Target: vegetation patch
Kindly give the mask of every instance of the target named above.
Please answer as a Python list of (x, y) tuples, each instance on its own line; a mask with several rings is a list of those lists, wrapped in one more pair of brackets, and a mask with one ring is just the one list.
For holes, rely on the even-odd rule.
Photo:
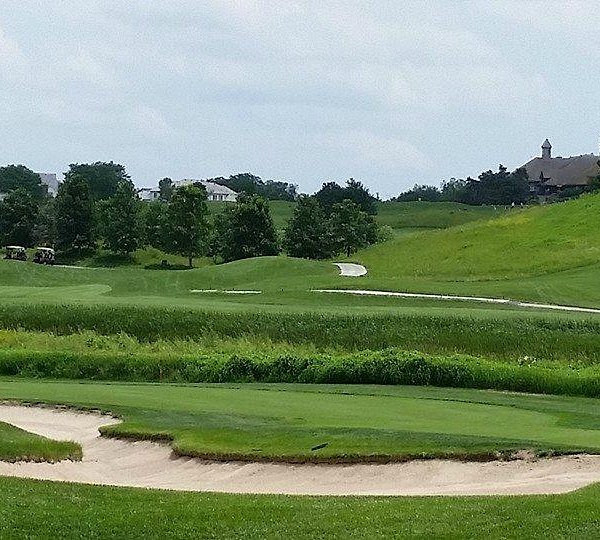
[(387, 315), (369, 313), (352, 315), (315, 312), (311, 313), (250, 311), (246, 308), (238, 311), (214, 311), (154, 306), (90, 305), (18, 304), (0, 304), (0, 327), (69, 334), (90, 330), (103, 335), (127, 334), (142, 342), (153, 342), (159, 340), (242, 339), (311, 345), (318, 349), (339, 348), (349, 351), (364, 350), (380, 350), (397, 346), (405, 350), (415, 349), (434, 354), (462, 353), (495, 358), (561, 360), (573, 365), (580, 363), (596, 363), (600, 361), (600, 318), (522, 315), (486, 312), (485, 316), (473, 317), (442, 312), (437, 314), (417, 311)]
[(16, 462), (21, 461), (54, 462), (66, 459), (75, 460), (80, 460), (82, 456), (81, 446), (72, 442), (54, 441), (38, 435), (33, 434), (6, 423), (0, 422), (0, 461)]

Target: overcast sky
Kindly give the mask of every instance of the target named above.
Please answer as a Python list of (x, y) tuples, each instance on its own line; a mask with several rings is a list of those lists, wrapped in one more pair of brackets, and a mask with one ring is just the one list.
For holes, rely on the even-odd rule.
[(544, 138), (550, 138), (555, 156), (597, 152), (600, 133), (600, 10), (596, 1), (478, 1), (318, 0), (297, 1), (137, 0), (0, 0), (0, 163), (22, 163), (39, 172), (64, 172), (70, 162), (113, 160), (124, 164), (138, 186), (152, 186), (163, 176), (202, 178), (250, 171), (264, 178), (296, 182), (304, 192), (312, 192), (324, 181), (358, 178), (383, 196), (394, 195), (417, 182), (438, 184), (444, 179), (474, 175), (503, 163), (513, 169), (538, 153)]

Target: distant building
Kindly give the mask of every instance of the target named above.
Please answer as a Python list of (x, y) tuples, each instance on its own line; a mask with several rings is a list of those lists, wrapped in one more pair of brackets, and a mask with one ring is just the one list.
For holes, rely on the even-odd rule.
[(42, 184), (46, 186), (48, 194), (52, 197), (56, 197), (58, 190), (60, 184), (55, 173), (37, 173), (41, 180)]
[(593, 154), (588, 154), (564, 158), (560, 157), (552, 157), (552, 146), (547, 138), (543, 143), (541, 157), (536, 157), (532, 159), (523, 166), (528, 172), (530, 192), (535, 195), (544, 196), (559, 192), (568, 188), (582, 188), (589, 184), (590, 180), (600, 173), (600, 167), (598, 163), (600, 157)]
[(186, 179), (173, 182), (174, 187), (177, 187), (185, 185), (189, 185), (198, 183), (203, 185), (207, 192), (209, 201), (214, 202), (219, 202), (223, 201), (228, 202), (235, 202), (237, 199), (237, 193), (229, 188), (206, 180)]
[[(186, 179), (173, 182), (173, 187), (177, 188), (181, 186), (195, 184), (202, 184), (207, 191), (208, 201), (213, 202), (236, 202), (238, 194), (234, 191), (227, 187), (206, 180)], [(159, 188), (142, 188), (137, 191), (139, 196), (142, 201), (150, 202), (158, 200), (160, 196), (160, 192)]]
[(160, 195), (160, 190), (157, 188), (142, 188), (138, 190), (138, 194), (141, 200), (147, 202), (158, 200)]

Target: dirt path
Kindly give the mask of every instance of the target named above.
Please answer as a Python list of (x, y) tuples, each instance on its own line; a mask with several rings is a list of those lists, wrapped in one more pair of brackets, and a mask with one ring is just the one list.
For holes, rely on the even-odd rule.
[(168, 446), (147, 442), (131, 442), (99, 437), (98, 427), (120, 422), (113, 417), (71, 411), (8, 405), (0, 405), (0, 420), (34, 433), (54, 439), (72, 440), (82, 444), (84, 459), (80, 462), (65, 461), (57, 463), (0, 463), (0, 475), (71, 482), (193, 491), (319, 495), (475, 495), (564, 493), (600, 480), (600, 456), (582, 455), (532, 461), (523, 460), (507, 462), (472, 463), (438, 460), (391, 464), (329, 465), (299, 465), (268, 463), (219, 463), (187, 458), (175, 458)]
[(473, 301), (484, 303), (511, 305), (518, 307), (553, 310), (573, 312), (600, 314), (600, 309), (552, 304), (546, 304), (523, 302), (500, 298), (449, 295), (437, 294), (397, 292), (389, 291), (366, 290), (344, 289), (313, 289), (312, 292), (325, 293), (337, 293), (367, 296), (380, 296), (410, 298), (417, 298), (441, 300)]

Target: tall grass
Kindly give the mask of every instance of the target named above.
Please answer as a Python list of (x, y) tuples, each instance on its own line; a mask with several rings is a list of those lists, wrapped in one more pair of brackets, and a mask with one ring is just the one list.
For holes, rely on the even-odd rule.
[(434, 315), (355, 315), (316, 313), (286, 313), (201, 311), (194, 309), (127, 306), (63, 306), (46, 304), (26, 305), (0, 305), (0, 328), (49, 331), (58, 334), (69, 334), (88, 330), (107, 335), (125, 333), (143, 342), (152, 342), (162, 339), (168, 340), (208, 338), (260, 339), (297, 344), (310, 344), (318, 349), (329, 348), (341, 348), (351, 351), (367, 349), (378, 350), (393, 347), (436, 353), (461, 353), (498, 358), (559, 360), (574, 363), (600, 363), (600, 320), (529, 317), (501, 317), (483, 320), (466, 316)]
[(186, 383), (243, 382), (414, 385), (506, 390), (512, 391), (594, 397), (600, 397), (600, 368), (591, 367), (575, 370), (565, 366), (550, 368), (530, 364), (508, 363), (457, 355), (432, 356), (419, 353), (393, 350), (332, 355), (314, 354), (305, 356), (289, 354), (272, 356), (223, 354), (172, 356), (145, 354), (120, 354), (113, 352), (94, 352), (85, 354), (59, 351), (9, 350), (0, 350), (0, 375), (61, 379), (78, 379), (138, 382), (175, 382)]

